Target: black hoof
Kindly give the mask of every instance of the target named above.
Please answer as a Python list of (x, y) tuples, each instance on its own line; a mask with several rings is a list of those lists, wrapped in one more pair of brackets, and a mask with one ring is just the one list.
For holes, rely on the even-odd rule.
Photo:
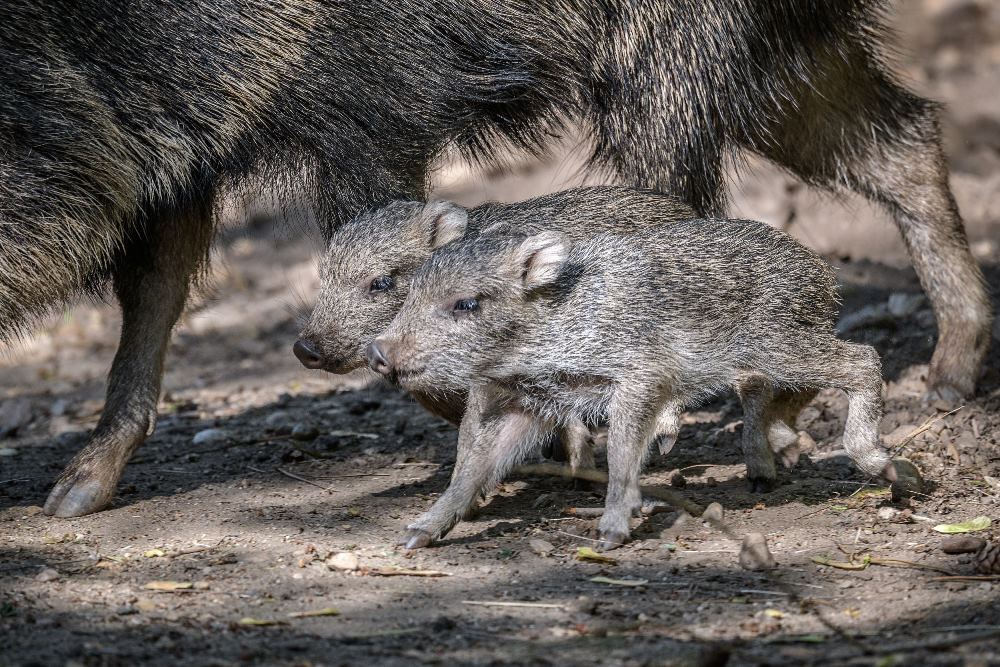
[(768, 478), (748, 478), (748, 485), (751, 493), (769, 493), (776, 487), (776, 480)]

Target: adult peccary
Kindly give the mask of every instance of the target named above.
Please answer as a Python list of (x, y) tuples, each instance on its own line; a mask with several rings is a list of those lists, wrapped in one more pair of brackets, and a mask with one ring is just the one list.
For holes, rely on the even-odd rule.
[(139, 0), (111, 4), (94, 0), (7, 0), (0, 9), (0, 335), (9, 340), (76, 295), (111, 284), (124, 312), (121, 342), (110, 376), (105, 411), (87, 444), (63, 472), (44, 508), (61, 517), (89, 513), (107, 505), (126, 462), (153, 427), (166, 345), (194, 277), (204, 264), (213, 229), (212, 200), (223, 182), (310, 168), (322, 217), (334, 225), (382, 200), (423, 194), (428, 165), (449, 143), (480, 159), (494, 158), (510, 145), (535, 150), (566, 119), (577, 120), (594, 137), (593, 163), (608, 167), (626, 184), (678, 193), (703, 214), (723, 209), (722, 162), (732, 150), (743, 147), (769, 157), (813, 185), (853, 190), (885, 205), (897, 221), (938, 317), (940, 340), (930, 364), (929, 389), (946, 396), (971, 393), (989, 338), (989, 304), (948, 187), (934, 105), (900, 88), (876, 51), (883, 36), (877, 1), (717, 0), (673, 2), (550, 0), (502, 3), (377, 1), (272, 3), (258, 0)]
[[(429, 511), (408, 526), (403, 541), (409, 548), (424, 546), (448, 532), (488, 484), (495, 483), (553, 428), (569, 419), (590, 423), (607, 419), (609, 480), (606, 507), (599, 526), (601, 548), (613, 548), (629, 538), (629, 518), (640, 509), (639, 473), (651, 440), (658, 433), (676, 434), (681, 410), (729, 387), (736, 389), (744, 406), (743, 447), (752, 488), (770, 487), (776, 470), (766, 432), (789, 398), (829, 387), (845, 389), (850, 400), (843, 442), (846, 452), (864, 472), (896, 480), (896, 468), (879, 445), (878, 427), (882, 414), (880, 359), (874, 348), (838, 340), (833, 329), (836, 286), (833, 271), (822, 259), (781, 232), (753, 221), (687, 220), (626, 235), (602, 234), (576, 244), (557, 232), (502, 238), (484, 237), (459, 240), (438, 249), (416, 273), (408, 298), (391, 324), (369, 347), (370, 366), (409, 390), (423, 391), (462, 379), (470, 388), (467, 412), (460, 429), (458, 454), (450, 486)], [(655, 198), (649, 199), (647, 212), (655, 210)]]
[[(320, 265), (321, 285), (316, 304), (292, 350), (305, 367), (343, 374), (367, 366), (366, 351), (373, 339), (388, 326), (406, 298), (412, 276), (437, 247), (463, 237), (517, 233), (530, 234), (549, 229), (565, 233), (569, 238), (581, 240), (601, 231), (624, 233), (645, 227), (698, 217), (694, 210), (673, 196), (639, 193), (625, 187), (609, 186), (577, 189), (570, 198), (564, 194), (540, 197), (514, 205), (492, 202), (468, 209), (449, 202), (396, 201), (359, 215), (333, 231)], [(441, 382), (430, 390), (411, 393), (424, 408), (458, 426), (463, 416), (468, 387), (462, 382), (449, 386)], [(578, 423), (565, 424), (559, 440), (572, 468), (594, 467), (590, 432)], [(656, 201), (655, 215), (649, 215), (649, 201)]]

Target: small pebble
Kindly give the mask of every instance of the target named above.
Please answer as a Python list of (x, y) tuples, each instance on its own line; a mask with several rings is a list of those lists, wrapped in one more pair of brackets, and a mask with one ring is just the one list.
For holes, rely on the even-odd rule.
[(60, 578), (61, 574), (56, 570), (52, 568), (44, 568), (35, 576), (35, 580), (41, 582), (48, 582)]
[(879, 509), (877, 513), (878, 518), (882, 521), (889, 522), (896, 518), (900, 511), (892, 507), (887, 506)]
[(543, 539), (534, 538), (529, 540), (529, 548), (535, 553), (541, 556), (547, 556), (553, 552), (555, 548), (553, 544)]
[(671, 475), (669, 480), (671, 485), (676, 488), (684, 488), (687, 484), (687, 480), (680, 470), (675, 470)]
[(319, 432), (317, 428), (308, 424), (298, 424), (292, 429), (291, 434), (292, 438), (301, 441), (310, 441), (315, 439), (319, 436)]
[(348, 552), (340, 552), (330, 557), (326, 562), (328, 568), (332, 570), (353, 571), (357, 570), (360, 565), (360, 559), (356, 554)]
[(18, 454), (18, 450), (14, 448), (5, 447), (0, 449), (0, 457), (9, 457), (14, 456)]
[(224, 443), (230, 439), (228, 432), (222, 429), (214, 428), (210, 428), (197, 432), (192, 439), (192, 444), (197, 445), (212, 445)]
[(721, 504), (717, 502), (711, 502), (705, 509), (701, 517), (707, 521), (712, 521), (721, 522), (723, 519), (723, 508)]
[(760, 533), (746, 533), (739, 555), (739, 564), (745, 569), (755, 571), (775, 568), (777, 564), (773, 556), (768, 549), (765, 537)]

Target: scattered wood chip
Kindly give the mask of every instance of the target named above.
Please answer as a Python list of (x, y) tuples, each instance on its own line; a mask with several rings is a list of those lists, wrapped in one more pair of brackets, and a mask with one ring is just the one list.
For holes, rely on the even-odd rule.
[(193, 589), (193, 583), (189, 582), (167, 581), (150, 581), (143, 586), (142, 589), (157, 591), (175, 591)]
[(972, 519), (956, 524), (940, 524), (933, 527), (933, 530), (940, 533), (951, 534), (975, 532), (989, 528), (992, 522), (990, 518), (986, 516), (979, 516)]
[(592, 562), (609, 565), (617, 565), (617, 560), (613, 558), (600, 553), (589, 547), (579, 547), (576, 552), (575, 557), (578, 560), (586, 562)]
[(291, 618), (310, 618), (315, 617), (336, 616), (340, 615), (340, 611), (333, 607), (328, 607), (321, 609), (297, 612), (292, 612), (287, 615)]
[(628, 587), (639, 587), (649, 583), (647, 579), (617, 579), (604, 576), (597, 576), (587, 579), (591, 582), (607, 584), (612, 585)]

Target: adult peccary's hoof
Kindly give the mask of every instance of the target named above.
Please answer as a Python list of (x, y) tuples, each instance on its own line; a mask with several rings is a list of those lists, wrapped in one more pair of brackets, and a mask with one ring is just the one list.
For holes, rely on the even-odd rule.
[(923, 492), (923, 480), (919, 469), (909, 460), (902, 458), (897, 458), (890, 463), (895, 477), (890, 486), (893, 501), (899, 501)]
[(621, 547), (629, 541), (629, 534), (615, 531), (610, 531), (606, 532), (602, 531), (599, 535), (599, 541), (597, 545), (597, 550), (601, 552), (609, 551)]
[(751, 493), (768, 493), (776, 487), (776, 480), (772, 478), (758, 477), (748, 477), (747, 482)]
[(434, 542), (432, 535), (423, 529), (415, 528), (408, 528), (401, 539), (396, 543), (409, 550), (427, 547)]
[(45, 514), (62, 518), (78, 517), (101, 511), (110, 505), (116, 484), (103, 479), (98, 476), (81, 472), (66, 473), (58, 480), (48, 497), (43, 509)]

